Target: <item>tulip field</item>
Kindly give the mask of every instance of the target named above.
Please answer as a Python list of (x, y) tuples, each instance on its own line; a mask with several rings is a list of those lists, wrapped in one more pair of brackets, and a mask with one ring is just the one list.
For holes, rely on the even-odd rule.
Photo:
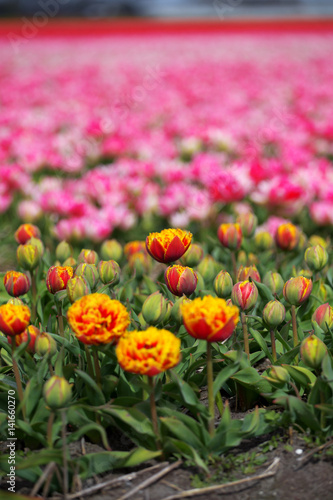
[[(230, 34), (90, 37), (74, 42), (60, 37), (0, 43), (2, 63), (0, 70), (0, 437), (0, 487), (5, 498), (102, 498), (102, 489), (109, 499), (145, 498), (143, 491), (149, 485), (129, 486), (131, 479), (146, 469), (158, 480), (173, 470), (191, 471), (192, 481), (180, 488), (166, 481), (155, 500), (215, 495), (229, 476), (230, 460), (246, 445), (279, 441), (296, 465), (294, 441), (303, 445), (309, 461), (318, 459), (326, 470), (316, 495), (323, 500), (330, 499), (333, 433), (333, 100), (332, 33)], [(278, 459), (270, 460), (262, 453), (248, 456), (241, 481), (278, 481), (269, 491), (284, 482)], [(315, 498), (311, 489), (305, 499)]]

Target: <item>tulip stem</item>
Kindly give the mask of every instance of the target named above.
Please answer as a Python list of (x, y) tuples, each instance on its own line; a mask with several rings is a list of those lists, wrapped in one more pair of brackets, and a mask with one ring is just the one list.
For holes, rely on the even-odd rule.
[[(291, 310), (292, 319), (293, 337), (293, 344), (295, 348), (299, 343), (297, 327), (296, 312), (296, 306), (294, 305), (292, 305)], [(296, 356), (295, 359), (295, 363), (298, 364), (298, 356)]]
[(152, 422), (153, 428), (156, 438), (156, 446), (159, 451), (161, 449), (161, 445), (159, 432), (158, 425), (157, 413), (156, 409), (155, 394), (154, 395), (155, 387), (154, 378), (150, 376), (148, 376), (148, 381), (150, 389), (150, 407)]
[(244, 312), (242, 310), (241, 315), (241, 320), (243, 332), (244, 344), (244, 349), (248, 359), (250, 359), (249, 342), (248, 336), (248, 332), (246, 320), (246, 316)]
[(32, 294), (31, 311), (31, 323), (34, 324), (37, 314), (37, 289), (36, 278), (36, 274), (35, 270), (31, 270), (31, 290)]
[(19, 371), (18, 365), (15, 358), (16, 341), (15, 336), (14, 338), (13, 336), (11, 346), (12, 344), (12, 361), (14, 374), (17, 387), (17, 390), (20, 403), (22, 405), (22, 409), (23, 419), (26, 420), (25, 410), (25, 406), (23, 404), (23, 399), (24, 397), (22, 384)]
[(62, 428), (62, 447), (63, 469), (63, 486), (64, 500), (68, 499), (67, 498), (68, 488), (68, 471), (67, 452), (66, 431), (66, 414), (65, 410), (61, 410)]
[(99, 362), (98, 353), (96, 349), (93, 350), (93, 354), (94, 364), (95, 368), (96, 382), (99, 387), (101, 387), (101, 373), (100, 366)]
[(277, 359), (276, 349), (275, 332), (276, 331), (272, 330), (270, 332), (271, 341), (272, 353), (273, 361), (275, 362)]
[(231, 251), (231, 258), (232, 262), (233, 272), (235, 283), (237, 282), (237, 265), (236, 256), (234, 251)]
[(207, 341), (207, 377), (208, 399), (209, 418), (208, 423), (208, 430), (211, 437), (213, 437), (215, 432), (215, 405), (213, 387), (213, 367), (212, 358), (211, 343)]
[(94, 373), (92, 361), (91, 355), (89, 349), (87, 345), (84, 346), (84, 347), (86, 355), (86, 359), (87, 363), (88, 372), (91, 378), (94, 380)]
[(58, 313), (57, 317), (58, 321), (58, 325), (59, 333), (61, 337), (64, 337), (64, 327), (62, 311), (62, 305), (63, 304), (59, 303), (57, 305), (57, 313)]
[(48, 447), (51, 448), (53, 447), (52, 433), (52, 429), (55, 415), (53, 411), (52, 410), (49, 416), (47, 427), (47, 439)]

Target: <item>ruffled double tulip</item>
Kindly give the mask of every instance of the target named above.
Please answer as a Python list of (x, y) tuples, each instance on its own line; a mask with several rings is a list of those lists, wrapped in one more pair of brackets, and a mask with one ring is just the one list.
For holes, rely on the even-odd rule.
[(190, 232), (179, 229), (165, 229), (158, 233), (150, 233), (146, 240), (146, 247), (149, 254), (157, 261), (163, 263), (169, 263), (175, 261), (184, 255), (191, 243), (192, 235)]
[(123, 370), (137, 374), (146, 375), (150, 377), (154, 376), (176, 366), (180, 361), (181, 357), (180, 350), (181, 344), (180, 339), (167, 330), (150, 327), (144, 331), (135, 331), (127, 332), (119, 341), (116, 348), (116, 353), (119, 364)]
[(217, 234), (219, 240), (223, 246), (231, 250), (237, 250), (240, 248), (242, 241), (242, 231), (239, 223), (224, 223), (219, 226)]
[(195, 272), (190, 268), (177, 265), (174, 265), (167, 268), (164, 275), (165, 281), (169, 290), (175, 295), (181, 297), (179, 296), (185, 295), (187, 296), (192, 294), (196, 288), (197, 284), (197, 277)]
[(31, 315), (30, 310), (27, 306), (23, 305), (16, 305), (8, 303), (0, 306), (0, 331), (9, 336), (13, 336), (21, 334), (28, 326), (30, 322)]
[(5, 275), (3, 280), (5, 289), (6, 289), (7, 293), (13, 297), (17, 297), (25, 294), (29, 291), (31, 284), (30, 278), (26, 274), (14, 271), (8, 271)]
[(224, 341), (231, 336), (239, 320), (239, 310), (235, 305), (228, 306), (224, 299), (211, 297), (209, 295), (202, 298), (197, 298), (188, 303), (184, 303), (181, 307), (181, 311), (183, 316), (183, 322), (186, 329), (192, 337), (210, 342)]
[(329, 330), (333, 325), (333, 308), (328, 304), (330, 303), (327, 303), (320, 305), (315, 311), (312, 316), (312, 324), (317, 323), (318, 325), (325, 333), (329, 331)]
[(46, 279), (46, 283), (48, 291), (54, 294), (62, 290), (65, 290), (67, 286), (68, 280), (72, 278), (73, 274), (73, 268), (71, 267), (52, 266), (47, 273)]
[(305, 302), (309, 297), (312, 291), (312, 283), (311, 279), (306, 278), (302, 276), (298, 276), (290, 279), (285, 284), (283, 290), (283, 295), (286, 301), (292, 305), (298, 306)]
[(85, 344), (90, 345), (100, 345), (118, 341), (125, 332), (130, 323), (130, 319), (127, 309), (119, 301), (110, 299), (109, 295), (95, 293), (83, 297), (75, 302), (69, 307), (67, 315), (69, 324), (78, 339)]
[(258, 290), (254, 282), (246, 281), (239, 282), (234, 285), (232, 291), (232, 302), (245, 312), (253, 308), (257, 301), (258, 297)]
[(293, 250), (297, 247), (300, 239), (300, 231), (296, 226), (291, 223), (285, 223), (280, 225), (277, 229), (275, 236), (275, 240), (277, 245), (280, 249), (288, 251)]
[(18, 244), (24, 245), (31, 237), (40, 238), (41, 234), (39, 229), (36, 225), (26, 223), (19, 226), (19, 227), (15, 233), (15, 238)]

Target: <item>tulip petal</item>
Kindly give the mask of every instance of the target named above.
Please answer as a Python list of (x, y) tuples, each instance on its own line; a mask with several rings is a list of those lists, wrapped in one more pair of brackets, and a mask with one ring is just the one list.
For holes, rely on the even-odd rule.
[(181, 257), (185, 252), (187, 249), (182, 242), (178, 236), (175, 236), (170, 243), (166, 251), (164, 258), (164, 262), (167, 263), (175, 261)]
[(167, 262), (165, 259), (164, 253), (164, 249), (160, 242), (155, 238), (154, 237), (150, 245), (147, 244), (147, 250), (148, 252), (153, 258), (159, 262), (163, 263)]

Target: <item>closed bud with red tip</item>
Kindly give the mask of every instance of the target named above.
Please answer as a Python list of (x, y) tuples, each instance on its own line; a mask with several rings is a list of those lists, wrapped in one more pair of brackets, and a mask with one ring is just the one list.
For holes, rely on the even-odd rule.
[(197, 284), (197, 277), (195, 272), (190, 268), (177, 265), (174, 265), (167, 268), (164, 275), (167, 286), (170, 291), (175, 295), (180, 296), (185, 295), (187, 296), (192, 294), (196, 288)]
[(217, 235), (222, 245), (227, 248), (231, 250), (237, 250), (240, 248), (242, 241), (242, 231), (239, 223), (224, 223), (219, 226)]

